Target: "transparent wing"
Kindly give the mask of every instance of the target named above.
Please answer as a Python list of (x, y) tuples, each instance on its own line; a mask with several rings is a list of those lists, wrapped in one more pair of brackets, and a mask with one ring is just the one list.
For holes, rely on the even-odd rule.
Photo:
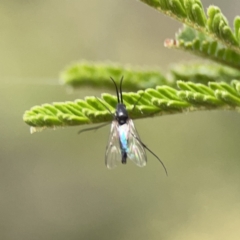
[(167, 176), (168, 176), (168, 173), (166, 168), (164, 164), (159, 157), (146, 146), (141, 140), (135, 128), (132, 120), (130, 119), (128, 122), (130, 134), (129, 135), (129, 158), (133, 161), (139, 166), (142, 167), (146, 165), (147, 159), (146, 153), (145, 149), (149, 151), (161, 164), (162, 165)]
[(119, 139), (118, 127), (118, 123), (117, 121), (113, 121), (111, 125), (111, 127), (108, 144), (107, 144), (105, 156), (105, 163), (107, 167), (107, 168), (112, 169), (114, 168), (121, 163), (121, 155)]
[(141, 143), (140, 138), (134, 125), (133, 121), (130, 119), (129, 121), (128, 119), (129, 131), (128, 139), (129, 149), (128, 156), (130, 160), (132, 160), (136, 165), (140, 167), (144, 167), (145, 166), (147, 161), (147, 157), (144, 145)]

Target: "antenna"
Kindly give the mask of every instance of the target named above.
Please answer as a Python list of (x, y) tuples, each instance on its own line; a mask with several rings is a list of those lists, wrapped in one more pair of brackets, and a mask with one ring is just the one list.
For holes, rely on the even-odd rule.
[(121, 102), (123, 105), (123, 100), (122, 91), (122, 87), (123, 77), (122, 75), (120, 82), (120, 88), (119, 95), (120, 93)]
[(113, 81), (113, 82), (115, 86), (117, 98), (118, 99), (118, 103), (120, 103), (119, 93), (118, 88), (116, 84), (116, 83), (112, 77), (109, 78)]

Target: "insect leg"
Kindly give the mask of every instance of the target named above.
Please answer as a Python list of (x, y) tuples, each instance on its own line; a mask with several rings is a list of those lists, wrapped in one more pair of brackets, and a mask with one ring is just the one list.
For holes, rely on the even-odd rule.
[(107, 104), (105, 104), (97, 97), (96, 98), (109, 112), (109, 113), (113, 115), (114, 118), (114, 115), (111, 111), (106, 105)]
[(135, 108), (138, 103), (141, 99), (145, 93), (144, 91), (143, 94), (140, 95), (140, 96), (135, 103), (132, 109), (133, 112)]
[(109, 122), (102, 124), (98, 126), (89, 128), (83, 129), (79, 131), (78, 130), (78, 134), (82, 134), (80, 133), (87, 131), (97, 130), (109, 124)]
[(157, 158), (163, 167), (167, 176), (168, 176), (167, 170), (164, 164), (157, 155), (148, 148), (139, 138), (132, 133), (133, 137), (138, 140), (141, 145), (146, 149), (154, 156)]

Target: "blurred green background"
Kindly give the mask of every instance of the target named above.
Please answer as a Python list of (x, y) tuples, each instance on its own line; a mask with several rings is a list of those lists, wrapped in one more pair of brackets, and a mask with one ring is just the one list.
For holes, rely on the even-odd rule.
[[(58, 85), (59, 72), (70, 63), (82, 59), (98, 61), (110, 60), (118, 63), (145, 66), (159, 66), (165, 72), (171, 63), (197, 59), (185, 53), (168, 50), (163, 47), (164, 38), (173, 37), (180, 24), (170, 19), (139, 2), (134, 0), (74, 0), (68, 1), (46, 0), (10, 0), (0, 0), (0, 95), (1, 99), (0, 110), (1, 114), (0, 131), (0, 240), (7, 240), (48, 240), (102, 239), (106, 240), (149, 239), (183, 240), (214, 239), (239, 239), (240, 235), (240, 158), (239, 153), (240, 131), (239, 125), (240, 115), (236, 112), (221, 112), (217, 111), (175, 115), (136, 121), (136, 125), (143, 141), (164, 161), (170, 176), (166, 177), (160, 163), (150, 155), (147, 167), (141, 169), (130, 163), (110, 172), (104, 165), (104, 154), (109, 132), (109, 127), (94, 132), (77, 135), (78, 127), (46, 131), (30, 135), (29, 128), (21, 119), (24, 111), (35, 105), (60, 101), (69, 101), (89, 95), (100, 95), (101, 91), (85, 88), (71, 94), (62, 86)], [(204, 8), (213, 3), (221, 7), (224, 13), (231, 22), (236, 14), (240, 14), (240, 2), (236, 0), (228, 1), (204, 0)]]

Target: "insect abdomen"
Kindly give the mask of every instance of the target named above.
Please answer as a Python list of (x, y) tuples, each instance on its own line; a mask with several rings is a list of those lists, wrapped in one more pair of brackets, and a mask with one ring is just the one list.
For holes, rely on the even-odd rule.
[(122, 163), (125, 164), (126, 164), (127, 160), (128, 146), (128, 141), (127, 134), (128, 132), (126, 128), (125, 124), (121, 126), (119, 126), (119, 132), (120, 144), (122, 159)]

